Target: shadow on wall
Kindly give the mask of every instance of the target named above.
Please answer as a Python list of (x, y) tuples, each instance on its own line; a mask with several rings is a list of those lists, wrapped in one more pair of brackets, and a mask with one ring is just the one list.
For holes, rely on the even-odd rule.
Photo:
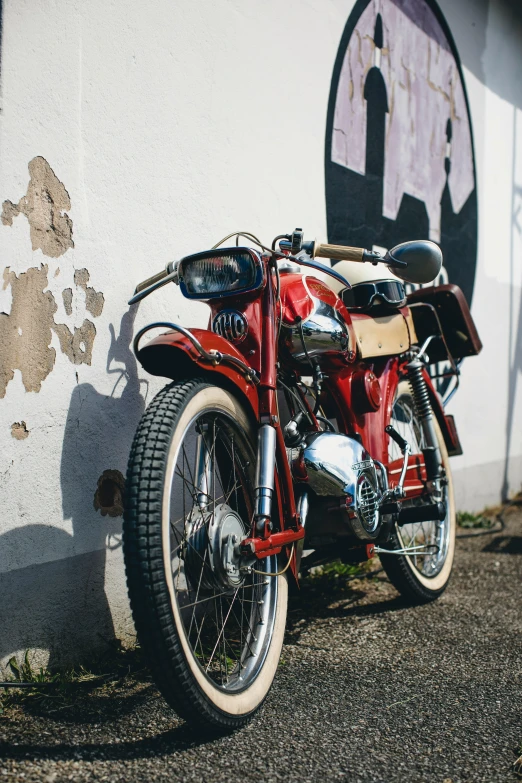
[[(462, 44), (460, 51), (463, 64), (484, 84), (504, 100), (522, 110), (522, 92), (520, 79), (515, 76), (519, 71), (519, 42), (522, 35), (522, 4), (509, 0), (475, 0), (473, 7), (473, 25), (470, 31), (470, 14), (462, 12), (458, 4), (450, 1), (449, 5), (455, 32)], [(444, 8), (448, 4), (447, 0), (441, 4)]]
[(508, 501), (509, 495), (520, 490), (520, 485), (510, 488), (510, 460), (513, 441), (513, 430), (517, 397), (517, 389), (522, 371), (522, 297), (519, 303), (518, 319), (515, 327), (514, 310), (514, 293), (522, 286), (522, 281), (515, 279), (515, 244), (520, 245), (522, 238), (522, 188), (515, 183), (517, 144), (517, 111), (513, 110), (513, 164), (512, 201), (511, 210), (512, 214), (510, 260), (510, 295), (508, 344), (509, 348), (508, 361), (508, 398), (506, 412), (506, 445), (504, 475), (502, 489), (502, 501)]
[(50, 666), (78, 658), (79, 651), (102, 647), (114, 638), (114, 625), (105, 590), (107, 550), (121, 547), (121, 516), (100, 515), (93, 503), (100, 476), (107, 470), (124, 470), (134, 432), (145, 407), (145, 397), (141, 393), (136, 361), (131, 346), (137, 307), (133, 307), (122, 317), (118, 337), (111, 323), (111, 343), (107, 358), (107, 372), (116, 378), (111, 395), (103, 396), (89, 383), (78, 384), (73, 390), (65, 426), (60, 475), (64, 518), (72, 521), (72, 536), (66, 531), (46, 525), (33, 525), (9, 531), (0, 541), (7, 545), (6, 537), (19, 537), (18, 547), (31, 545), (36, 553), (41, 549), (74, 554), (65, 558), (12, 571), (2, 576), (2, 605), (9, 608), (9, 615), (2, 618), (2, 631), (0, 637), (0, 660), (16, 650), (50, 650)]

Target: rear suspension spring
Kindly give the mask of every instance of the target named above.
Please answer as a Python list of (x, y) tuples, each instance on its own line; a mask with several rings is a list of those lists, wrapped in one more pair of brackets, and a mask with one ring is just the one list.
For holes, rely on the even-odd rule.
[(423, 375), (423, 363), (418, 359), (414, 359), (407, 364), (408, 378), (411, 387), (416, 411), (420, 420), (432, 419), (432, 409), (426, 382)]

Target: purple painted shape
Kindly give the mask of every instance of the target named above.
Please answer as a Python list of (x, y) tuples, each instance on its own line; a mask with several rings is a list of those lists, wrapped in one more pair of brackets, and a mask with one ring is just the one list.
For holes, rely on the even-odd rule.
[(446, 126), (448, 118), (452, 119), (451, 169), (448, 181), (454, 211), (458, 213), (474, 188), (474, 180), (471, 136), (464, 93), (457, 66), (441, 27), (428, 5), (421, 0), (373, 0), (359, 18), (349, 42), (341, 70), (335, 109), (331, 160), (361, 174), (365, 174), (366, 136), (366, 102), (364, 98), (364, 85), (368, 71), (374, 65), (379, 65), (379, 51), (375, 48), (373, 37), (377, 12), (382, 15), (384, 44), (380, 57), (380, 66), (387, 89), (389, 112), (386, 119), (386, 142), (383, 215), (391, 219), (396, 219), (403, 195), (407, 193), (421, 200), (426, 204), (430, 225), (430, 239), (440, 240), (440, 202), (446, 179), (444, 164), (446, 153)]

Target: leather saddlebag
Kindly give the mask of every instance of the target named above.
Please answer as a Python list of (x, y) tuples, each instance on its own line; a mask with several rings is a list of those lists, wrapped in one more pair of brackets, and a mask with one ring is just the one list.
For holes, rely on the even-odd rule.
[(446, 284), (438, 286), (430, 286), (415, 290), (407, 296), (419, 344), (422, 345), (429, 336), (436, 335), (438, 339), (433, 339), (426, 350), (431, 363), (447, 360), (447, 352), (440, 334), (441, 330), (450, 353), (456, 361), (468, 356), (477, 355), (483, 348), (465, 297), (459, 286), (452, 284)]

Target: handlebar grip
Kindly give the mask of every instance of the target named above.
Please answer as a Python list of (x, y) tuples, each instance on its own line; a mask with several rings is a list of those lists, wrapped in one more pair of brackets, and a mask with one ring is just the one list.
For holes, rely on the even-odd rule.
[(136, 294), (147, 288), (155, 283), (160, 281), (166, 277), (170, 273), (165, 269), (149, 278), (137, 284), (136, 288), (134, 293)]
[(315, 243), (313, 256), (334, 259), (339, 261), (344, 260), (360, 262), (364, 262), (364, 256), (365, 250), (362, 248), (338, 245), (323, 244)]

